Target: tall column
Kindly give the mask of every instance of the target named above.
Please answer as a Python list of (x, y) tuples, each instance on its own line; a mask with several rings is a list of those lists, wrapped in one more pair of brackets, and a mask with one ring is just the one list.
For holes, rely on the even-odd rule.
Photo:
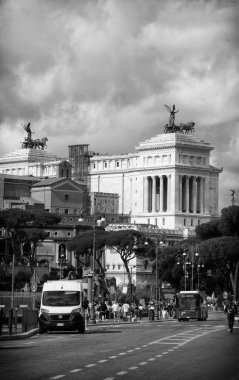
[(195, 175), (194, 177), (193, 175), (193, 213), (196, 213), (196, 208), (197, 194), (196, 179)]
[(156, 209), (156, 178), (154, 175), (152, 178), (152, 212), (155, 213)]
[(188, 214), (189, 210), (189, 176), (186, 176), (186, 211)]
[(163, 176), (161, 176), (159, 177), (160, 181), (160, 212), (164, 211), (163, 210)]
[(205, 177), (204, 179), (203, 177), (203, 186), (204, 192), (203, 190), (204, 200), (204, 211), (205, 213), (209, 213), (210, 205), (210, 196), (209, 181), (209, 177)]
[(167, 177), (167, 211), (171, 211), (171, 176), (170, 173)]
[(178, 176), (174, 171), (171, 175), (170, 191), (171, 195), (171, 202), (170, 211), (175, 213), (176, 210), (176, 213), (179, 209), (179, 199), (178, 195), (179, 191), (178, 186)]
[(145, 211), (147, 214), (148, 210), (148, 177), (144, 177), (144, 207), (143, 205), (144, 209), (144, 213)]
[(178, 187), (179, 185), (178, 198), (177, 196), (179, 207), (179, 211), (182, 212), (182, 175), (179, 175), (178, 178)]

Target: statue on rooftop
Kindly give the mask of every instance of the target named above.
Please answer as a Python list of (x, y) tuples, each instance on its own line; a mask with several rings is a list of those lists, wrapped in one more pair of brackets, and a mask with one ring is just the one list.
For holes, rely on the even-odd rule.
[(175, 116), (176, 113), (180, 111), (178, 109), (176, 112), (175, 107), (175, 105), (172, 106), (172, 108), (169, 106), (165, 105), (165, 106), (170, 114), (169, 123), (169, 127), (170, 127), (174, 126)]
[(164, 133), (181, 133), (188, 134), (194, 132), (194, 130), (195, 122), (180, 123), (180, 125), (176, 125), (175, 122), (175, 114), (180, 111), (178, 109), (176, 112), (176, 108), (174, 104), (172, 107), (165, 105), (165, 106), (170, 114), (169, 120), (169, 124), (166, 124), (164, 128)]
[(23, 150), (28, 148), (31, 149), (39, 149), (43, 150), (47, 147), (46, 142), (47, 141), (48, 141), (47, 137), (45, 137), (41, 139), (37, 139), (33, 140), (32, 137), (32, 133), (30, 126), (31, 123), (29, 121), (29, 123), (24, 125), (23, 127), (24, 129), (27, 133), (27, 137), (25, 137), (24, 142), (23, 141), (21, 146)]

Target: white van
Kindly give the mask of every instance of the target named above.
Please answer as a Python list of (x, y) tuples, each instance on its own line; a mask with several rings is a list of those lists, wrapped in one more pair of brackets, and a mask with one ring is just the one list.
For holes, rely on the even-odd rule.
[(39, 316), (39, 333), (41, 334), (48, 331), (59, 330), (76, 330), (81, 334), (85, 332), (85, 324), (84, 311), (82, 307), (82, 302), (87, 295), (88, 285), (80, 280), (59, 280), (55, 281), (47, 281), (43, 286)]

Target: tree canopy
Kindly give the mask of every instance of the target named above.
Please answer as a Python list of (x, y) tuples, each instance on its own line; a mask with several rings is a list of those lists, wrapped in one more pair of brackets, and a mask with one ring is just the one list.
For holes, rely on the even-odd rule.
[(4, 228), (9, 236), (11, 237), (15, 249), (15, 253), (19, 256), (18, 248), (20, 243), (29, 243), (30, 251), (30, 255), (33, 261), (38, 241), (43, 240), (47, 237), (47, 235), (44, 230), (47, 226), (51, 226), (59, 223), (61, 219), (60, 215), (53, 214), (43, 211), (39, 211), (33, 212), (20, 209), (9, 209), (5, 210), (0, 210), (0, 228)]

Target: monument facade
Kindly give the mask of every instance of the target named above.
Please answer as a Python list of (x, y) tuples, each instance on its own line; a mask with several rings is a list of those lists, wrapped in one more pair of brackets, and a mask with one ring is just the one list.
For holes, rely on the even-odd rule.
[(175, 105), (172, 109), (167, 106), (170, 113), (169, 123), (163, 128), (165, 132), (140, 143), (136, 148), (136, 152), (132, 154), (105, 156), (95, 156), (91, 158), (91, 168), (90, 172), (91, 184), (91, 191), (100, 191), (105, 192), (110, 188), (112, 192), (119, 194), (119, 214), (129, 214), (131, 223), (139, 223), (156, 225), (160, 228), (193, 228), (197, 225), (208, 221), (212, 218), (218, 216), (218, 197), (219, 175), (222, 170), (210, 165), (210, 152), (214, 149), (210, 144), (199, 139), (193, 135), (195, 122), (182, 123), (178, 126), (174, 123), (175, 117)]

